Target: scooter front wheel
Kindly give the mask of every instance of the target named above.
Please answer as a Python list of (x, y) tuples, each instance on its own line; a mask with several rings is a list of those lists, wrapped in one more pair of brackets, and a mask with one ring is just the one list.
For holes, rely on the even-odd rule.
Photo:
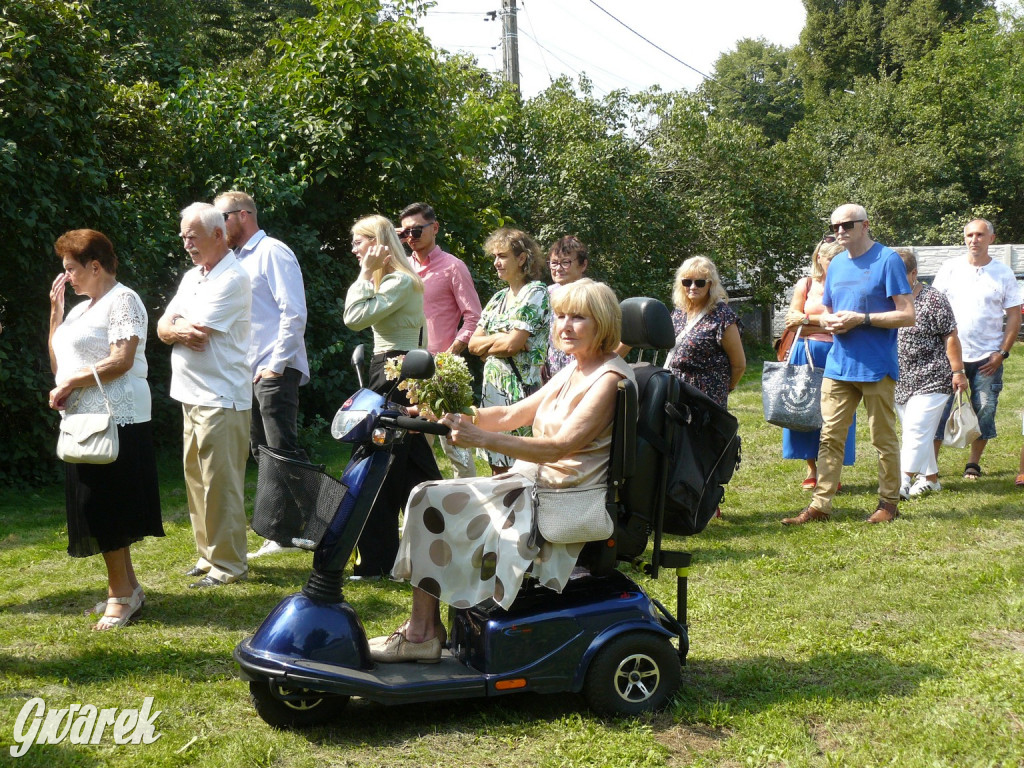
[(681, 670), (677, 652), (667, 639), (647, 633), (630, 633), (615, 638), (599, 651), (589, 667), (584, 684), (584, 695), (591, 709), (603, 716), (634, 715), (655, 710), (664, 705), (680, 685)]
[(348, 703), (350, 697), (328, 695), (302, 688), (291, 688), (261, 681), (250, 681), (250, 699), (260, 717), (271, 726), (277, 728), (295, 728), (310, 727), (327, 723), (339, 715)]

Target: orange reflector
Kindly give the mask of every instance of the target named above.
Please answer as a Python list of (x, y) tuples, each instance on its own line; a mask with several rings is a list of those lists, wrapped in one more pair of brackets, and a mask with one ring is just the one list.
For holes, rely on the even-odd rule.
[(613, 539), (615, 538), (611, 538), (606, 541), (606, 546), (610, 548), (614, 548), (616, 545), (616, 541)]
[(522, 688), (526, 686), (526, 678), (517, 678), (513, 679), (503, 680), (496, 682), (495, 687), (496, 690), (510, 690)]

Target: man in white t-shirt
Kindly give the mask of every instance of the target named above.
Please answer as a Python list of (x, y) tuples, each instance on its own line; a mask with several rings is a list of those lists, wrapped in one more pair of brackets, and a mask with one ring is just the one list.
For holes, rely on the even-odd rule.
[(184, 247), (196, 266), (184, 275), (178, 290), (158, 323), (158, 338), (173, 347), (170, 396), (182, 403), (184, 422), (184, 468), (189, 508), (199, 559), (186, 575), (201, 578), (189, 588), (215, 587), (247, 578), (244, 482), (249, 445), (252, 380), (247, 358), (250, 341), (251, 282), (245, 270), (239, 265), (228, 247), (223, 213), (207, 203), (195, 203), (182, 210), (180, 231)]
[[(971, 444), (969, 460), (964, 471), (964, 479), (974, 480), (981, 476), (980, 460), (988, 441), (996, 436), (995, 417), (999, 393), (1003, 385), (1003, 362), (1008, 358), (1021, 326), (1021, 292), (1010, 267), (991, 258), (989, 248), (996, 238), (992, 223), (984, 219), (975, 219), (964, 227), (964, 236), (968, 251), (966, 256), (948, 260), (940, 267), (932, 286), (945, 294), (952, 306), (963, 351), (964, 369), (970, 385), (971, 403), (978, 418), (981, 436)], [(936, 456), (942, 443), (942, 431), (952, 406), (952, 397), (942, 417), (935, 439)]]

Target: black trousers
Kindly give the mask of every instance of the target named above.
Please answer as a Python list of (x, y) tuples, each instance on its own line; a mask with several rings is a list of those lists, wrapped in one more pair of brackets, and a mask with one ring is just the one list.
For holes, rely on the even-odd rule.
[[(371, 510), (358, 543), (360, 562), (354, 569), (355, 574), (361, 576), (375, 576), (389, 573), (397, 555), (399, 544), (398, 518), (400, 510), (404, 507), (413, 488), (423, 482), (434, 481), (442, 479), (432, 451), (422, 433), (406, 435), (405, 442), (395, 448), (391, 465), (384, 483)], [(394, 351), (383, 355), (376, 355), (371, 359), (368, 386), (382, 395), (391, 390), (395, 382), (386, 380), (384, 374), (384, 359), (401, 355), (405, 352)], [(391, 401), (407, 404), (403, 392), (395, 389)]]

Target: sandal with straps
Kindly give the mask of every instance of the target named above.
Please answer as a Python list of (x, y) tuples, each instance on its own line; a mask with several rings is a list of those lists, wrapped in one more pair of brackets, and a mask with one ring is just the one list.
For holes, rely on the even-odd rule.
[(982, 476), (982, 471), (980, 465), (976, 463), (970, 462), (966, 464), (963, 475), (963, 479), (972, 481), (976, 480)]
[(1019, 488), (1024, 487), (1024, 472), (1017, 474), (1014, 482), (1015, 486)]
[[(84, 613), (85, 616), (89, 616), (93, 614), (102, 614), (106, 612), (107, 600), (105, 599), (96, 603), (91, 609), (87, 609)], [(139, 608), (144, 606), (146, 597), (140, 583), (134, 590), (132, 596), (139, 599)]]
[(123, 597), (109, 597), (106, 602), (108, 607), (112, 605), (125, 605), (129, 607), (128, 611), (120, 617), (104, 615), (99, 620), (93, 627), (93, 631), (104, 631), (120, 627), (126, 626), (132, 622), (141, 609), (142, 606), (141, 601), (134, 590), (131, 596)]

